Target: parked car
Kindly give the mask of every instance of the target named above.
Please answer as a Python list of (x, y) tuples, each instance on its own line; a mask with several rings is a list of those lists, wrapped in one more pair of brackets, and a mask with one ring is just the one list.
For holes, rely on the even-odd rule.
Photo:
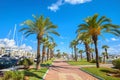
[(10, 61), (11, 61), (13, 66), (17, 66), (19, 61), (18, 59), (10, 59)]
[(4, 69), (7, 68), (12, 67), (12, 62), (10, 60), (4, 59), (0, 59), (0, 69)]

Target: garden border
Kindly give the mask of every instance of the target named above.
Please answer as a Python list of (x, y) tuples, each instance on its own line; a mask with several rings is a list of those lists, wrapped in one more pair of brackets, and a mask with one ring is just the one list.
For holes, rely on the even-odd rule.
[[(45, 80), (45, 78), (50, 69), (50, 68), (51, 65), (53, 65), (53, 61), (52, 64), (49, 66), (48, 70), (46, 72), (44, 75), (42, 79), (39, 80)], [(53, 60), (54, 61), (54, 60)]]
[(89, 73), (87, 74), (91, 75), (96, 78), (100, 80), (106, 80), (101, 77), (96, 75), (94, 75), (94, 74), (87, 71), (82, 68), (79, 69), (86, 73)]

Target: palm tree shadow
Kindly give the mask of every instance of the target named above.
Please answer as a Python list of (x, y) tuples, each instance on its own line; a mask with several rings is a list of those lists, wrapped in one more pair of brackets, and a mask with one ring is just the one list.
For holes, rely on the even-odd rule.
[(117, 72), (118, 71), (114, 71), (106, 70), (100, 70), (100, 71), (108, 73), (111, 73), (116, 74)]
[[(36, 72), (34, 71), (32, 72), (28, 71), (24, 71), (24, 75), (27, 76), (31, 77), (35, 77), (39, 79), (42, 79), (42, 77), (41, 77), (33, 72)], [(41, 72), (40, 70), (39, 72)], [(38, 71), (37, 70), (37, 72), (38, 72)], [(43, 73), (43, 72), (42, 71), (42, 73)]]
[(53, 65), (49, 67), (56, 69), (62, 68), (67, 69), (77, 69), (79, 68), (71, 67), (67, 67), (68, 65), (61, 66), (57, 66)]

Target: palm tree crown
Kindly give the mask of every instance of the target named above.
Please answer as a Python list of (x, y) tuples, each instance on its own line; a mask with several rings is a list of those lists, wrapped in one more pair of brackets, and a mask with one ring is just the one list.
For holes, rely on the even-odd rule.
[(104, 16), (103, 16), (99, 18), (98, 19), (98, 14), (96, 14), (90, 17), (88, 17), (85, 19), (85, 23), (79, 25), (78, 31), (81, 33), (85, 33), (86, 32), (87, 33), (87, 37), (91, 37), (93, 41), (95, 46), (96, 60), (96, 65), (98, 69), (99, 67), (98, 52), (97, 45), (98, 35), (102, 35), (100, 34), (106, 32), (108, 33), (111, 33), (116, 35), (117, 34), (118, 36), (119, 32), (120, 31), (116, 30), (120, 28), (120, 26), (112, 24), (110, 19)]
[(42, 40), (43, 36), (47, 36), (50, 37), (49, 34), (54, 34), (59, 36), (59, 34), (54, 30), (58, 27), (56, 25), (52, 24), (52, 23), (49, 18), (44, 18), (43, 16), (37, 17), (33, 15), (33, 16), (35, 20), (34, 21), (30, 20), (27, 20), (22, 23), (22, 25), (25, 25), (25, 27), (21, 28), (20, 31), (23, 31), (25, 36), (27, 37), (32, 34), (36, 34), (37, 38), (37, 46), (38, 44), (37, 49), (37, 60), (36, 69), (38, 69), (40, 62), (40, 47)]

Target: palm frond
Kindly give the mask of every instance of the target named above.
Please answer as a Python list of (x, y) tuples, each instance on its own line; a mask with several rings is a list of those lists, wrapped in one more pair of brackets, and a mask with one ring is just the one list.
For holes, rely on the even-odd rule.
[(25, 34), (25, 37), (27, 37), (31, 35), (31, 34), (35, 34), (32, 32)]
[(31, 29), (28, 27), (24, 27), (20, 29), (19, 32)]
[(95, 23), (96, 23), (98, 16), (98, 14), (95, 14), (92, 18), (92, 22)]
[(51, 24), (45, 27), (45, 31), (52, 29), (58, 28), (56, 27), (58, 26)]
[(54, 30), (51, 30), (46, 33), (51, 33), (55, 35), (60, 36), (60, 34)]

